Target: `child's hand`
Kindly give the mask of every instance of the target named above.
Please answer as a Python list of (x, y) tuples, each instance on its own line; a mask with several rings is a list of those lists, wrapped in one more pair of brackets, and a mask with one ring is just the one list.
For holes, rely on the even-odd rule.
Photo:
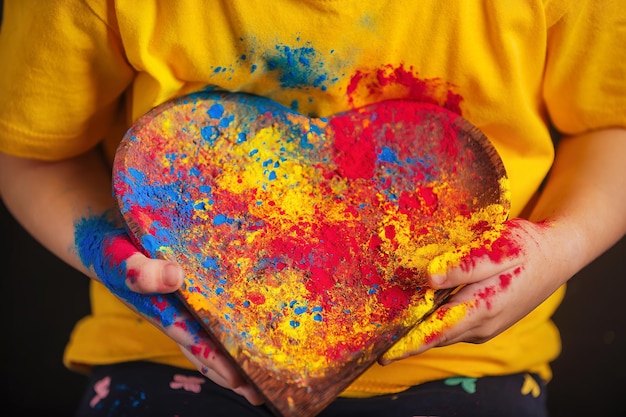
[(261, 397), (241, 376), (231, 363), (218, 349), (196, 320), (190, 314), (174, 293), (183, 284), (183, 271), (177, 264), (163, 260), (149, 259), (134, 246), (124, 229), (118, 227), (105, 216), (82, 219), (76, 226), (76, 244), (81, 260), (86, 267), (95, 273), (100, 280), (111, 292), (132, 309), (148, 320), (176, 342), (186, 356), (205, 376), (221, 386), (231, 389), (243, 396), (252, 404), (258, 405), (263, 402)]
[[(569, 278), (569, 270), (560, 244), (550, 231), (552, 226), (516, 219), (505, 223), (506, 227), (498, 239), (485, 242), (481, 248), (470, 250), (459, 265), (449, 268), (445, 274), (429, 277), (431, 285), (436, 288), (449, 288), (463, 286), (446, 304), (438, 309), (432, 316), (414, 329), (381, 357), (380, 363), (385, 364), (409, 356), (418, 354), (437, 346), (444, 346), (459, 342), (483, 343), (507, 329), (533, 310)], [(448, 324), (440, 319), (447, 316), (452, 317), (462, 317), (456, 323)]]

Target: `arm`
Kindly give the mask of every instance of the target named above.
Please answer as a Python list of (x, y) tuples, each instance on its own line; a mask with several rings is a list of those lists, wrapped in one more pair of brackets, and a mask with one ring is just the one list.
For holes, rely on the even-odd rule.
[[(597, 131), (563, 138), (558, 145), (554, 165), (540, 197), (531, 209), (529, 220), (517, 219), (508, 221), (502, 238), (512, 250), (501, 259), (483, 251), (471, 252), (461, 265), (451, 266), (444, 275), (430, 277), (432, 285), (439, 288), (449, 288), (465, 284), (446, 307), (462, 304), (468, 306), (468, 314), (454, 326), (443, 330), (434, 337), (424, 337), (419, 326), (407, 339), (390, 350), (380, 361), (385, 363), (438, 346), (443, 346), (462, 341), (477, 343), (485, 342), (505, 330), (530, 312), (579, 271), (607, 250), (626, 234), (626, 165), (623, 160), (626, 153), (626, 130), (617, 128)], [(488, 289), (497, 289), (486, 303), (484, 297)], [(501, 284), (503, 276), (511, 277), (506, 286)]]
[[(148, 259), (133, 246), (125, 232), (111, 196), (110, 172), (98, 152), (92, 151), (76, 158), (55, 162), (45, 162), (0, 154), (0, 194), (8, 209), (30, 234), (61, 259), (93, 279), (100, 281), (128, 306), (141, 314), (179, 344), (185, 354), (201, 372), (218, 384), (232, 389), (244, 396), (254, 405), (262, 401), (257, 393), (245, 383), (226, 358), (219, 353), (208, 337), (186, 311), (173, 292), (183, 283), (182, 268), (167, 261)], [(79, 228), (89, 224), (90, 219), (106, 219), (97, 229), (85, 231), (90, 236), (88, 248), (79, 237)], [(155, 293), (164, 294), (158, 310), (151, 301)], [(43, 206), (47, 215), (41, 215)], [(98, 237), (90, 231), (101, 233)]]

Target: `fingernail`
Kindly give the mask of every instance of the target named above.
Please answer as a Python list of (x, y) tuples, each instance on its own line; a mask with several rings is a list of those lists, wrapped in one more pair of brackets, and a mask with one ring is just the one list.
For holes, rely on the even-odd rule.
[(163, 269), (162, 275), (163, 283), (169, 286), (174, 287), (178, 287), (183, 276), (182, 269), (178, 265), (172, 264), (167, 264)]

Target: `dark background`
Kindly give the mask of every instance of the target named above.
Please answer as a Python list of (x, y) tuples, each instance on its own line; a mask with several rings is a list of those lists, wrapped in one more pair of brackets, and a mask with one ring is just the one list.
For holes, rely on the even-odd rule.
[[(28, 235), (0, 203), (0, 271), (3, 325), (1, 378), (3, 382), (0, 399), (0, 407), (20, 416), (71, 416), (82, 394), (85, 377), (71, 372), (63, 367), (62, 360), (63, 351), (75, 322), (89, 313), (88, 296), (88, 279), (54, 257)], [(563, 353), (553, 364), (555, 376), (548, 389), (548, 402), (552, 417), (594, 416), (613, 417), (626, 416), (626, 270), (626, 237), (604, 255), (570, 280), (566, 297), (554, 318), (562, 333)], [(41, 207), (42, 216), (55, 216)], [(0, 0), (0, 22), (2, 18), (2, 0)]]

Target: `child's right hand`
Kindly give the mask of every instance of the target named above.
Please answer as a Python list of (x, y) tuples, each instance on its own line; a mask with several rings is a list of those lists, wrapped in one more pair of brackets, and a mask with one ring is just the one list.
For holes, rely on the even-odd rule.
[(221, 386), (231, 389), (243, 396), (252, 404), (257, 405), (264, 403), (262, 397), (242, 377), (228, 359), (218, 350), (213, 342), (174, 293), (183, 283), (183, 271), (177, 264), (167, 261), (148, 258), (134, 245), (124, 229), (116, 226), (116, 222), (107, 215), (89, 218), (84, 218), (76, 224), (76, 247), (80, 258), (86, 268), (94, 272), (101, 282), (117, 297), (132, 309), (148, 320), (178, 344), (185, 355), (205, 376)]

